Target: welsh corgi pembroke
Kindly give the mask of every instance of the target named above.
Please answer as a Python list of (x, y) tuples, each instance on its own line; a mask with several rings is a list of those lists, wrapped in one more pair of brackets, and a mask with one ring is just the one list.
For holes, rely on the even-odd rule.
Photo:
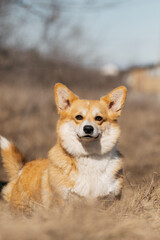
[(91, 199), (97, 199), (106, 198), (111, 195), (115, 198), (120, 197), (123, 185), (123, 174), (122, 176), (123, 161), (121, 155), (117, 149), (117, 144), (120, 134), (120, 129), (117, 120), (120, 115), (126, 98), (127, 90), (124, 86), (120, 86), (98, 100), (82, 100), (61, 83), (57, 83), (54, 89), (56, 105), (60, 116), (57, 126), (57, 143), (48, 153), (47, 159), (39, 159), (26, 163), (23, 156), (15, 146), (5, 138), (1, 136), (1, 147), (2, 161), (10, 182), (3, 188), (2, 193), (3, 198), (10, 204), (11, 208), (24, 211), (28, 209), (33, 209), (37, 204), (48, 208), (55, 204), (64, 204), (78, 198)]

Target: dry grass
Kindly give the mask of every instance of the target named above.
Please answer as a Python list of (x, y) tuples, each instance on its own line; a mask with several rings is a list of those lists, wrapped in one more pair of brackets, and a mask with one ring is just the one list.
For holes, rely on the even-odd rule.
[[(146, 98), (142, 96), (135, 97), (132, 93), (129, 93), (128, 100), (120, 121), (122, 132), (119, 147), (125, 158), (125, 185), (122, 200), (114, 203), (106, 208), (90, 204), (86, 205), (67, 206), (64, 208), (56, 208), (49, 211), (41, 210), (29, 218), (22, 216), (13, 216), (4, 202), (0, 201), (0, 239), (37, 239), (41, 240), (58, 239), (74, 240), (81, 239), (110, 239), (129, 240), (144, 239), (148, 240), (153, 239), (159, 239), (160, 231), (160, 171), (159, 167), (160, 143), (160, 129), (159, 100), (155, 97), (150, 97)], [(38, 84), (33, 87), (26, 85), (22, 85), (19, 88), (11, 83), (8, 84), (0, 82), (0, 133), (16, 143), (16, 144), (29, 160), (39, 157), (45, 157), (49, 148), (56, 142), (56, 134), (55, 130), (58, 117), (56, 111), (53, 95), (53, 85), (45, 88)], [(108, 89), (107, 83), (103, 83), (103, 88), (98, 88), (94, 89), (94, 81), (91, 89), (82, 87), (82, 84), (76, 83), (72, 89), (80, 96), (86, 98), (97, 98), (107, 93)], [(1, 167), (1, 180), (6, 180), (6, 175)], [(69, 86), (73, 85), (69, 82)]]

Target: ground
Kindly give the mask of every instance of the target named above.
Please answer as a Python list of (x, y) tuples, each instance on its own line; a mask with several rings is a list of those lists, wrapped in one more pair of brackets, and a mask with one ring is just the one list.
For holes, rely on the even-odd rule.
[[(159, 110), (160, 98), (157, 96), (147, 96), (141, 93), (135, 93), (129, 90), (127, 100), (119, 122), (121, 129), (121, 137), (119, 143), (119, 149), (124, 156), (125, 181), (122, 199), (106, 207), (85, 204), (85, 205), (68, 206), (64, 208), (52, 209), (48, 212), (43, 210), (35, 213), (32, 217), (18, 216), (12, 215), (6, 204), (1, 199), (0, 204), (0, 239), (37, 239), (41, 240), (60, 239), (72, 240), (85, 239), (105, 239), (132, 240), (143, 239), (147, 240), (154, 239), (159, 239), (160, 233), (160, 146), (160, 117)], [(2, 81), (0, 84), (0, 134), (13, 141), (29, 161), (39, 157), (45, 157), (49, 149), (53, 146), (56, 141), (56, 123), (58, 118), (54, 101), (53, 92), (53, 86), (52, 82), (45, 86), (38, 84), (12, 84), (12, 82)], [(78, 82), (73, 84), (70, 81), (68, 84), (76, 94), (84, 98), (97, 99), (105, 94), (112, 89), (106, 80), (98, 88), (96, 83), (93, 80), (92, 87)], [(6, 181), (7, 179), (3, 168), (0, 168), (0, 181)], [(113, 86), (118, 86), (121, 84), (117, 81)]]

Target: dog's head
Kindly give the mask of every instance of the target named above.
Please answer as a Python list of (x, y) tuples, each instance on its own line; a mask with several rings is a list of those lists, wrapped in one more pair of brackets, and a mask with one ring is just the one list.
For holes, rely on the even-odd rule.
[(57, 126), (58, 140), (62, 147), (70, 154), (74, 156), (81, 156), (93, 154), (104, 154), (112, 150), (116, 144), (118, 140), (120, 134), (120, 130), (117, 121), (118, 117), (119, 117), (126, 98), (127, 89), (123, 86), (117, 88), (99, 100), (81, 100), (63, 84), (57, 83), (55, 86), (55, 99), (58, 111), (60, 115), (60, 119)]

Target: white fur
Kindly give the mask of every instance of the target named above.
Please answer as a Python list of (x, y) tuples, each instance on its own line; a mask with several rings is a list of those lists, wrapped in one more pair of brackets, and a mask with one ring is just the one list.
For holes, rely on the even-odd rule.
[(98, 138), (92, 141), (88, 142), (84, 142), (79, 139), (76, 135), (81, 133), (83, 126), (85, 122), (80, 125), (76, 125), (73, 121), (69, 121), (61, 125), (60, 130), (60, 136), (62, 143), (63, 147), (73, 156), (74, 156), (77, 162), (78, 174), (75, 180), (75, 185), (69, 191), (83, 197), (91, 198), (102, 197), (106, 196), (110, 194), (117, 195), (119, 194), (120, 184), (119, 180), (114, 177), (115, 171), (118, 164), (121, 160), (118, 156), (116, 152), (116, 147), (120, 132), (118, 125), (117, 126), (108, 122), (103, 128), (99, 128), (98, 126), (94, 126), (100, 134)]
[(68, 99), (69, 95), (67, 90), (61, 87), (59, 89), (58, 87), (57, 93), (58, 91), (59, 106), (58, 107), (62, 110), (66, 109), (68, 105), (68, 104), (66, 100)]
[(60, 138), (62, 142), (63, 147), (65, 148), (67, 152), (71, 154), (72, 156), (77, 157), (87, 156), (91, 154), (97, 154), (102, 155), (112, 150), (116, 144), (118, 140), (120, 132), (119, 127), (114, 126), (108, 122), (102, 131), (100, 136), (99, 138), (89, 142), (84, 142), (79, 140), (77, 135), (79, 132), (80, 127), (73, 123), (73, 121), (68, 121), (60, 126)]
[(22, 170), (24, 169), (21, 169), (18, 174), (19, 177), (22, 173)]
[(112, 111), (116, 112), (117, 111), (120, 109), (121, 109), (122, 105), (122, 103), (124, 96), (124, 90), (120, 88), (121, 89), (118, 89), (111, 94), (110, 97), (113, 101), (114, 103), (112, 107)]
[(1, 136), (0, 137), (0, 144), (2, 149), (6, 149), (10, 148), (11, 144), (7, 139)]
[(93, 115), (94, 117), (100, 114), (100, 112), (98, 108), (93, 108)]
[(110, 194), (111, 193), (115, 195), (119, 194), (119, 182), (114, 176), (114, 171), (117, 165), (120, 160), (118, 156), (116, 155), (115, 150), (112, 153), (106, 154), (102, 156), (94, 155), (93, 155), (89, 157), (82, 157), (77, 159), (77, 164), (79, 173), (78, 174), (75, 185), (71, 190), (72, 193), (76, 193), (80, 196), (93, 198), (106, 196)]
[(83, 117), (85, 117), (87, 113), (87, 110), (83, 109), (82, 109), (80, 113)]

